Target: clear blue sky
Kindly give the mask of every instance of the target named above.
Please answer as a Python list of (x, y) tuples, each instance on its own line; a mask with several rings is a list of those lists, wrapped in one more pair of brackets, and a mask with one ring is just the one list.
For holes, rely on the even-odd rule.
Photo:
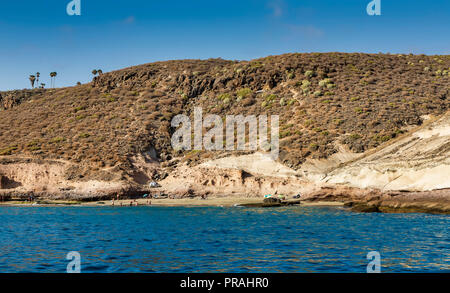
[(220, 57), (225, 59), (244, 60), (290, 52), (379, 52), (429, 54), (450, 54), (450, 0), (382, 0), (382, 16), (367, 16), (366, 7), (370, 0), (168, 0), (161, 1), (147, 0), (82, 0), (82, 16), (67, 16), (65, 7), (71, 0), (3, 0), (0, 5), (0, 90), (30, 87), (27, 76), (39, 71), (43, 82), (49, 85), (49, 72), (58, 71), (57, 86), (74, 85), (77, 81), (86, 82), (92, 78), (90, 72), (95, 68), (100, 68), (105, 72), (129, 66), (161, 60)]

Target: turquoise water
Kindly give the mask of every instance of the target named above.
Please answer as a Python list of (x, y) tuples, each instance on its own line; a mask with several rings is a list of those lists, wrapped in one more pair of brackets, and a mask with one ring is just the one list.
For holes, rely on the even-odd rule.
[(0, 212), (0, 272), (65, 272), (68, 262), (65, 258), (69, 251), (78, 251), (81, 255), (81, 272), (358, 272), (365, 273), (368, 261), (366, 257), (367, 253), (374, 250), (381, 253), (381, 272), (450, 272), (450, 217), (424, 214), (366, 214), (354, 213), (342, 208), (322, 207), (295, 207), (272, 209), (264, 209), (205, 207), (26, 207), (1, 207)]

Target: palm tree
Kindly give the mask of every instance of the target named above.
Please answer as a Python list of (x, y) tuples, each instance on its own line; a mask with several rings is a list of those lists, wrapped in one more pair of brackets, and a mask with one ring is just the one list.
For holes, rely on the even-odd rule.
[(36, 84), (39, 85), (39, 80), (40, 74), (38, 71), (36, 74)]
[(31, 83), (33, 89), (34, 88), (34, 84), (36, 79), (36, 76), (35, 75), (31, 75), (30, 74), (29, 79)]
[(100, 69), (97, 70), (97, 71), (99, 75), (102, 75), (103, 73), (104, 72)]
[(41, 83), (41, 87), (42, 89), (45, 88), (46, 83), (45, 85), (45, 83)]
[(51, 72), (50, 75), (53, 87), (52, 85), (53, 89), (55, 86), (54, 78), (57, 76), (57, 72)]
[(92, 69), (92, 73), (94, 76), (97, 75), (98, 71), (94, 69), (93, 71)]

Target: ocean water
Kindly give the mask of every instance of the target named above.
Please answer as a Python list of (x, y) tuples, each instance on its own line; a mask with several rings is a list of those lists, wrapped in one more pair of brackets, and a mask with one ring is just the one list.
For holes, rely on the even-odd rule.
[(69, 262), (66, 258), (67, 252), (76, 251), (81, 254), (81, 271), (85, 273), (132, 272), (352, 272), (365, 273), (368, 262), (366, 253), (377, 250), (381, 256), (381, 272), (450, 272), (450, 217), (441, 215), (413, 214), (365, 214), (351, 212), (343, 208), (329, 207), (296, 207), (255, 209), (235, 207), (27, 207), (0, 207), (0, 272), (51, 272), (64, 273)]

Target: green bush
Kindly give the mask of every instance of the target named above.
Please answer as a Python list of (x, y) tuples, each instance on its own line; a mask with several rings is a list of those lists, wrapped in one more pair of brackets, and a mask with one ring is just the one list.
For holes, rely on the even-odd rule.
[(246, 98), (248, 96), (252, 94), (252, 90), (249, 88), (245, 88), (238, 90), (236, 93), (237, 97), (243, 99), (241, 98)]
[(230, 94), (226, 93), (220, 95), (219, 94), (218, 99), (224, 101), (225, 101), (227, 98), (229, 102), (230, 101), (232, 97), (231, 96)]
[(0, 150), (0, 155), (11, 155), (13, 151), (14, 151), (18, 149), (16, 145), (12, 145), (14, 146), (10, 146), (4, 149)]
[(319, 80), (319, 85), (320, 87), (324, 87), (328, 85), (328, 84), (332, 84), (332, 83), (331, 79), (327, 78), (324, 79), (320, 81)]
[(361, 138), (362, 138), (362, 136), (358, 134), (351, 134), (349, 138), (351, 139), (349, 140), (355, 141)]
[(314, 72), (309, 70), (310, 71), (306, 71), (305, 73), (305, 77), (310, 78), (314, 76)]
[(52, 139), (51, 138), (50, 143), (60, 143), (64, 141), (66, 139), (62, 137), (56, 137)]
[(86, 138), (90, 137), (90, 134), (86, 133), (82, 133), (78, 136), (81, 138)]
[(309, 87), (311, 84), (311, 82), (307, 80), (303, 80), (301, 86), (301, 87), (304, 91), (309, 88)]

